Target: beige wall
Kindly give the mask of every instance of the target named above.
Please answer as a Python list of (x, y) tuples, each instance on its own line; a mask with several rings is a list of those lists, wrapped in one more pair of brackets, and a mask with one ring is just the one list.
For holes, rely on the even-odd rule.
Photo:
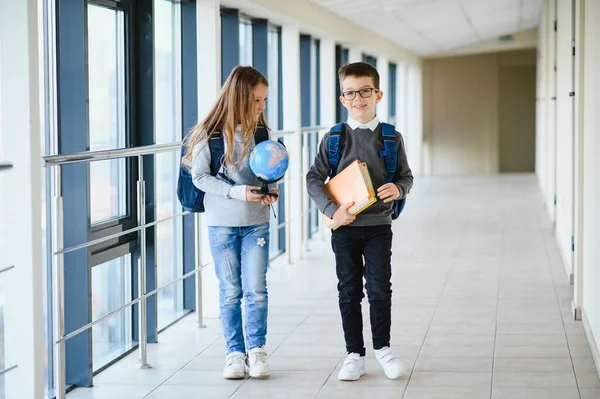
[(434, 59), (424, 61), (424, 132), (426, 173), (436, 175), (479, 174), (491, 174), (501, 171), (533, 171), (535, 158), (535, 50), (508, 52)]
[(527, 172), (535, 172), (535, 117), (536, 75), (535, 52), (521, 52), (500, 54), (499, 87), (499, 125), (498, 129), (499, 139), (499, 173)]

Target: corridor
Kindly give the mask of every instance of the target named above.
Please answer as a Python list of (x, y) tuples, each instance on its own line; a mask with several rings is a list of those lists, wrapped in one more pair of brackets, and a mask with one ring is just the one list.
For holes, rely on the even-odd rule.
[[(93, 398), (127, 399), (244, 398), (393, 398), (416, 399), (600, 399), (600, 383), (581, 322), (573, 320), (571, 314), (572, 286), (568, 283), (539, 189), (534, 175), (503, 175), (490, 177), (417, 178), (404, 214), (394, 225), (392, 346), (405, 362), (409, 371), (401, 380), (387, 380), (376, 362), (371, 349), (367, 350), (367, 374), (357, 382), (339, 382), (336, 377), (344, 352), (332, 254), (327, 240), (316, 239), (311, 244), (308, 257), (289, 266), (283, 256), (273, 262), (269, 274), (270, 310), (268, 344), (272, 377), (268, 380), (226, 381), (221, 376), (225, 352), (218, 319), (206, 319), (206, 329), (196, 329), (194, 316), (190, 315), (160, 335), (158, 344), (149, 345), (148, 359), (153, 370), (138, 370), (135, 366), (138, 352), (131, 354), (94, 378), (94, 389), (78, 388), (67, 396), (72, 399)], [(364, 300), (365, 338), (369, 343), (368, 303)]]

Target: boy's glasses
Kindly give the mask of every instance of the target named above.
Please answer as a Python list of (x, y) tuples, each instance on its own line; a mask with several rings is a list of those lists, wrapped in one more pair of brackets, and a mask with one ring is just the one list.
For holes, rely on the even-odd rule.
[(345, 100), (351, 100), (355, 99), (357, 93), (360, 94), (361, 98), (368, 98), (372, 96), (374, 90), (376, 92), (380, 91), (374, 88), (364, 88), (359, 90), (353, 91), (351, 90), (343, 92), (342, 94)]

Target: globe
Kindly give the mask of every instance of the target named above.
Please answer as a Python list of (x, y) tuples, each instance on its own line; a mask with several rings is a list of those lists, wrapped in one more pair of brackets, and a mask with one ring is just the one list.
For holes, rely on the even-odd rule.
[(286, 148), (281, 142), (270, 140), (266, 140), (256, 145), (249, 156), (249, 165), (254, 174), (263, 182), (272, 183), (281, 179), (287, 171), (289, 163), (288, 153)]

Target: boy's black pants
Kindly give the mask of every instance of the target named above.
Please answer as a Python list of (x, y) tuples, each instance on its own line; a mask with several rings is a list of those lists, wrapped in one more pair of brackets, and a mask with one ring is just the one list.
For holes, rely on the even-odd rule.
[(370, 309), (370, 318), (374, 350), (390, 345), (391, 313), (391, 256), (392, 234), (391, 225), (380, 225), (378, 226), (342, 226), (332, 232), (332, 246), (336, 260), (336, 270), (338, 281), (339, 304), (346, 344), (347, 352), (365, 355), (361, 306), (361, 301), (364, 296), (363, 291), (363, 274), (366, 280), (366, 286)]

